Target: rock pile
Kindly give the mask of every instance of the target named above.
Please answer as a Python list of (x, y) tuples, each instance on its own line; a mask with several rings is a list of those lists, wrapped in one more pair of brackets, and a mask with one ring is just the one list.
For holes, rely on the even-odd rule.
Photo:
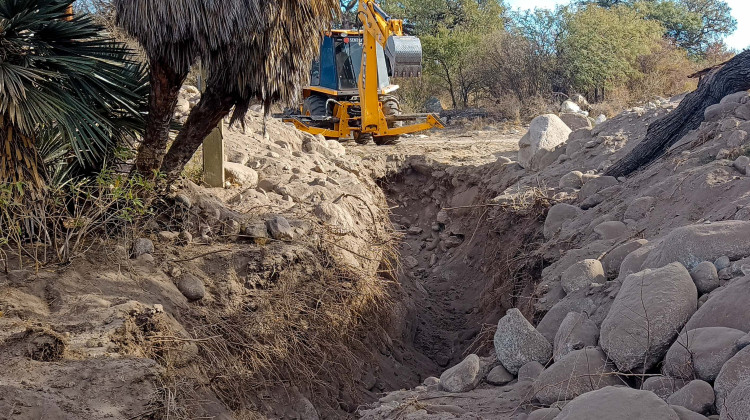
[[(519, 163), (529, 174), (498, 194), (504, 201), (525, 187), (545, 183), (558, 203), (549, 209), (543, 229), (547, 258), (553, 262), (544, 268), (535, 294), (539, 319), (536, 329), (517, 309), (511, 309), (498, 322), (493, 344), (498, 365), (478, 388), (471, 377), (472, 396), (482, 399), (481, 387), (504, 386), (494, 392), (500, 398), (514, 387), (532, 386), (526, 397), (508, 419), (727, 419), (750, 419), (750, 310), (750, 179), (748, 172), (750, 117), (750, 93), (738, 92), (706, 110), (704, 124), (674, 145), (665, 158), (624, 180), (605, 176), (601, 173), (643, 139), (647, 124), (672, 109), (677, 102), (661, 101), (628, 111), (594, 128), (584, 127), (569, 133), (559, 127), (559, 118), (547, 115), (537, 118), (519, 144)], [(521, 367), (530, 362), (540, 363), (545, 368), (536, 378), (521, 377)], [(382, 411), (363, 411), (365, 419), (391, 418)], [(573, 114), (580, 109), (572, 101), (562, 106)], [(517, 376), (517, 382), (508, 382), (508, 374)], [(471, 413), (471, 403), (460, 406)], [(446, 393), (456, 388), (441, 385)]]

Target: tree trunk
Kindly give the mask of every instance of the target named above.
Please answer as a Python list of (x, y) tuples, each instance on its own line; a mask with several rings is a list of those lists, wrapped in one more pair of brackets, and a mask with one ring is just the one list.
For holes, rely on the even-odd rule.
[(654, 160), (666, 152), (669, 147), (681, 139), (689, 132), (700, 127), (703, 121), (706, 108), (717, 103), (725, 96), (737, 92), (750, 89), (750, 49), (737, 55), (723, 66), (706, 76), (699, 84), (696, 90), (685, 97), (677, 108), (667, 115), (656, 121), (649, 126), (645, 138), (629, 153), (609, 168), (605, 175), (618, 177), (628, 175)]
[(157, 59), (150, 59), (150, 82), (149, 111), (144, 138), (137, 155), (135, 163), (135, 171), (145, 177), (152, 179), (162, 164), (166, 151), (169, 136), (170, 126), (178, 99), (180, 89), (188, 73), (179, 74), (163, 62)]
[(16, 127), (8, 123), (8, 119), (0, 117), (0, 185), (7, 185), (20, 183), (25, 195), (35, 200), (45, 187), (44, 165), (39, 155), (34, 139), (25, 135)]
[(209, 85), (199, 102), (193, 109), (179, 134), (170, 148), (164, 160), (161, 170), (166, 175), (165, 179), (168, 184), (177, 179), (181, 174), (185, 166), (193, 156), (206, 137), (217, 127), (219, 123), (231, 110), (234, 104), (234, 98), (230, 95), (222, 94)]

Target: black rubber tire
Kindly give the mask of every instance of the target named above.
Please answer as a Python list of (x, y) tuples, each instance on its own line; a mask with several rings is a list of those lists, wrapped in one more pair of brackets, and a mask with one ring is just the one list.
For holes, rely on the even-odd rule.
[[(392, 96), (385, 96), (382, 100), (383, 105), (382, 106), (384, 115), (387, 117), (401, 115), (401, 111), (400, 104), (397, 98)], [(375, 136), (373, 139), (375, 143), (380, 146), (383, 145), (393, 145), (399, 143), (400, 136)], [(399, 121), (389, 122), (389, 128), (393, 128), (402, 126), (402, 122)]]
[(304, 99), (302, 109), (302, 114), (312, 116), (330, 116), (331, 114), (327, 108), (327, 104), (328, 98), (324, 96), (320, 95), (312, 95)]
[(373, 138), (373, 136), (369, 133), (363, 133), (365, 134), (359, 133), (361, 134), (355, 134), (354, 136), (354, 140), (357, 144), (364, 145), (368, 144)]

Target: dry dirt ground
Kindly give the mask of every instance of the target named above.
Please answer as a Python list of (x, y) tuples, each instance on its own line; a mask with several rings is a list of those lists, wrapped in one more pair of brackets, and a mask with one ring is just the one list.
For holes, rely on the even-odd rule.
[[(484, 375), (499, 364), (492, 335), (509, 308), (517, 308), (550, 342), (567, 312), (586, 312), (599, 329), (627, 274), (609, 253), (629, 261), (628, 269), (660, 268), (662, 263), (714, 261), (723, 268), (720, 287), (700, 298), (709, 307), (719, 302), (710, 298), (742, 280), (744, 258), (750, 256), (750, 242), (740, 234), (729, 235), (725, 222), (737, 223), (738, 232), (750, 232), (750, 179), (740, 157), (745, 156), (750, 104), (713, 115), (657, 162), (625, 180), (606, 179), (600, 174), (644, 137), (647, 124), (675, 108), (678, 99), (629, 110), (591, 130), (578, 130), (554, 152), (555, 161), (535, 172), (516, 163), (518, 143), (524, 130), (456, 127), (405, 139), (402, 144), (384, 147), (344, 144), (301, 133), (282, 123), (251, 112), (244, 126), (226, 131), (228, 186), (210, 189), (187, 181), (175, 185), (146, 228), (93, 242), (91, 251), (64, 267), (42, 267), (39, 271), (13, 265), (0, 281), (0, 418), (101, 419), (163, 418), (272, 419), (360, 418), (372, 419), (520, 419), (539, 406), (537, 372), (528, 372), (500, 387), (489, 384)], [(585, 258), (609, 262), (606, 278), (575, 291), (563, 285), (563, 272)], [(466, 392), (448, 392), (434, 379), (467, 357), (475, 362)], [(676, 228), (701, 229), (692, 248), (669, 236)], [(644, 248), (629, 259), (614, 250), (633, 241)], [(186, 110), (197, 100), (187, 89), (182, 93)], [(736, 309), (736, 316), (721, 318), (746, 320), (744, 309)], [(639, 380), (627, 379), (627, 386), (640, 387)]]

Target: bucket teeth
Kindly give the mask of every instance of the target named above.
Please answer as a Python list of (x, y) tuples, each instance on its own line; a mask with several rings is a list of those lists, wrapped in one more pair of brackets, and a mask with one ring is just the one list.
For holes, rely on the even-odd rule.
[(420, 77), (422, 72), (422, 46), (419, 38), (412, 36), (390, 36), (387, 41), (385, 51), (386, 56), (390, 64), (391, 72), (393, 77)]

